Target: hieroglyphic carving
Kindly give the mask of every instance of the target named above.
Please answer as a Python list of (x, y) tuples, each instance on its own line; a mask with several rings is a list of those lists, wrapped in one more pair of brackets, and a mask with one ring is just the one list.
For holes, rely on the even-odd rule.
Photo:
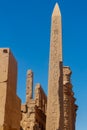
[[(46, 128), (47, 130), (51, 129), (49, 130), (54, 130), (58, 129), (62, 130), (63, 123), (63, 119), (62, 117), (61, 114), (62, 113), (63, 115), (63, 105), (62, 107), (63, 101), (63, 81), (62, 76), (64, 76), (60, 73), (62, 73), (62, 47), (61, 34), (62, 36), (61, 31), (61, 17), (59, 8), (57, 4), (56, 5), (53, 12), (52, 16), (52, 20), (51, 35), (50, 52), (49, 70), (49, 74), (48, 89), (48, 96), (47, 113), (47, 121)], [(60, 128), (60, 124), (62, 123), (62, 125)], [(61, 117), (62, 119), (62, 120), (61, 121)]]

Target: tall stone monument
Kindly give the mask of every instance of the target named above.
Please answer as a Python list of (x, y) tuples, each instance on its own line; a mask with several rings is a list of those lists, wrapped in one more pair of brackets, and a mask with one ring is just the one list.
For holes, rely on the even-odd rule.
[(9, 48), (0, 48), (0, 130), (20, 130), (20, 126), (21, 114), (21, 101), (17, 95), (16, 96), (16, 91), (17, 75), (17, 63)]
[(51, 34), (50, 52), (49, 71), (48, 86), (48, 95), (47, 112), (47, 117), (46, 126), (46, 130), (63, 130), (63, 119), (64, 121), (63, 114), (64, 116), (63, 111), (63, 74), (62, 57), (62, 37), (61, 20), (61, 15), (59, 7), (57, 3), (56, 4), (53, 11), (52, 17)]
[(76, 100), (74, 96), (73, 88), (70, 77), (71, 77), (71, 71), (70, 67), (66, 66), (63, 66), (62, 57), (62, 36), (61, 19), (61, 15), (60, 10), (58, 4), (56, 4), (53, 11), (52, 18), (51, 32), (50, 49), (49, 71), (48, 86), (48, 99), (42, 88), (40, 84), (41, 83), (36, 84), (35, 89), (35, 95), (33, 92), (33, 74), (32, 70), (28, 70), (27, 73), (26, 94), (26, 100), (25, 104), (21, 104), (21, 100), (19, 98), (16, 93), (17, 73), (17, 63), (9, 48), (0, 48), (0, 130), (75, 130), (76, 112), (78, 108), (78, 107), (75, 103)]

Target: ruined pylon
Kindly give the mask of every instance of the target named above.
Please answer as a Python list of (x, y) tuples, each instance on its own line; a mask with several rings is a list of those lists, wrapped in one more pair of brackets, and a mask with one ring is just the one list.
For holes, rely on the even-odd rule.
[(0, 130), (20, 130), (20, 126), (21, 114), (21, 101), (17, 95), (16, 94), (17, 75), (17, 63), (9, 48), (0, 48)]

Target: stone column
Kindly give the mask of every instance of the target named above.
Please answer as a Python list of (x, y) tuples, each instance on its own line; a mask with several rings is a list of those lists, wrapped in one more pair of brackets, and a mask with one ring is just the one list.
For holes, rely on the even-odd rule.
[(30, 99), (34, 98), (33, 97), (33, 72), (30, 70), (28, 70), (27, 73), (27, 77), (26, 90), (26, 103), (29, 103)]

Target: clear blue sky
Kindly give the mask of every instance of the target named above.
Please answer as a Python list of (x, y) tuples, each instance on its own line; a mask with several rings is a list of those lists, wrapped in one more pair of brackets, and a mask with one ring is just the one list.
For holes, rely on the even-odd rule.
[(87, 130), (87, 1), (85, 0), (32, 0), (0, 0), (0, 47), (10, 47), (18, 63), (18, 83), (17, 92), (19, 96), (22, 100), (22, 102), (25, 102), (26, 79), (26, 73), (27, 69), (32, 69), (34, 73), (34, 85), (39, 82), (41, 83), (45, 91), (46, 92), (47, 92), (48, 72), (48, 59), (49, 55), (50, 35), (51, 14), (55, 3), (58, 2), (60, 7), (62, 16), (63, 40), (63, 53), (64, 65), (67, 65), (71, 67), (73, 73), (72, 76), (73, 89), (75, 93), (75, 97), (77, 98), (77, 103), (79, 107), (79, 109), (77, 113), (77, 117), (76, 130)]

